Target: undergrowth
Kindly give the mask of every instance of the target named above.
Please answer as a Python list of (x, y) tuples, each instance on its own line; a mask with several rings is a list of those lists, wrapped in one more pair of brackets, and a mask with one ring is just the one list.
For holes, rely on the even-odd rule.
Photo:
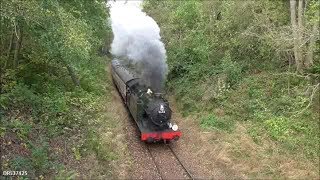
[[(206, 1), (202, 2), (198, 1), (161, 1), (147, 0), (144, 7), (147, 11), (160, 25), (162, 32), (162, 37), (166, 45), (169, 69), (167, 84), (167, 91), (174, 94), (179, 108), (184, 116), (192, 116), (199, 119), (200, 126), (207, 130), (217, 131), (227, 134), (233, 134), (237, 126), (244, 126), (247, 132), (258, 146), (269, 141), (278, 145), (279, 149), (289, 153), (293, 157), (300, 155), (316, 164), (318, 159), (320, 138), (318, 134), (319, 126), (319, 73), (310, 73), (313, 68), (319, 68), (319, 48), (314, 48), (314, 63), (312, 68), (306, 69), (304, 74), (296, 73), (293, 51), (287, 51), (293, 47), (293, 43), (278, 40), (284, 37), (290, 38), (287, 30), (291, 28), (288, 4), (281, 1)], [(318, 7), (319, 3), (315, 1), (309, 1), (307, 21), (313, 21), (310, 16), (315, 17), (315, 11), (312, 7)]]
[[(22, 80), (10, 83), (13, 85), (4, 90), (8, 93), (1, 94), (0, 104), (2, 108), (1, 132), (1, 136), (4, 140), (4, 144), (1, 148), (6, 152), (3, 158), (3, 170), (19, 170), (28, 171), (28, 177), (33, 178), (53, 177), (51, 176), (58, 172), (58, 177), (71, 177), (80, 176), (77, 168), (66, 171), (64, 166), (69, 162), (61, 163), (61, 154), (57, 153), (55, 148), (59, 148), (71, 159), (78, 161), (85, 160), (86, 156), (91, 154), (95, 154), (98, 160), (104, 162), (108, 162), (117, 158), (117, 154), (111, 146), (111, 144), (105, 144), (105, 140), (101, 141), (100, 128), (109, 121), (105, 116), (105, 106), (110, 100), (110, 95), (108, 91), (110, 87), (110, 83), (107, 78), (109, 73), (105, 70), (108, 63), (104, 57), (95, 57), (96, 67), (100, 69), (95, 83), (100, 84), (104, 84), (102, 88), (96, 88), (99, 90), (85, 90), (81, 88), (67, 90), (69, 89), (52, 84), (63, 84), (62, 81), (68, 81), (68, 77), (64, 78), (62, 77), (57, 81), (49, 83), (45, 82), (35, 85), (29, 86)], [(59, 145), (56, 147), (54, 139), (63, 137), (64, 145)], [(36, 90), (40, 88), (42, 92)]]
[[(185, 115), (196, 115), (201, 119), (200, 123), (203, 128), (221, 131), (230, 132), (234, 131), (235, 123), (237, 122), (248, 125), (248, 133), (258, 145), (263, 139), (270, 138), (277, 142), (282, 147), (294, 153), (303, 153), (309, 159), (315, 162), (319, 154), (318, 143), (320, 140), (317, 135), (318, 131), (318, 115), (316, 103), (309, 108), (305, 109), (310, 102), (310, 95), (300, 92), (306, 92), (307, 88), (306, 81), (295, 77), (289, 77), (270, 74), (257, 74), (259, 75), (249, 76), (238, 83), (236, 87), (225, 90), (222, 94), (212, 93), (207, 94), (205, 91), (210, 91), (211, 85), (206, 85), (207, 89), (203, 90), (201, 85), (194, 87), (186, 84), (180, 85), (178, 81), (175, 87), (176, 97), (180, 107)], [(314, 102), (320, 95), (316, 94), (313, 100)], [(291, 81), (288, 88), (288, 80)], [(216, 89), (212, 88), (212, 92)]]
[[(28, 175), (21, 178), (38, 179), (49, 179), (56, 178), (60, 179), (87, 178), (94, 177), (102, 179), (110, 178), (112, 169), (108, 164), (117, 158), (117, 152), (112, 148), (112, 144), (106, 145), (105, 141), (111, 140), (101, 138), (101, 128), (104, 124), (108, 124), (112, 119), (106, 117), (105, 105), (110, 102), (110, 94), (111, 84), (108, 79), (108, 69), (109, 59), (102, 55), (101, 48), (111, 34), (111, 30), (106, 21), (108, 17), (108, 10), (105, 5), (105, 1), (99, 0), (92, 2), (82, 0), (78, 1), (54, 1), (50, 0), (45, 2), (31, 1), (4, 1), (0, 3), (1, 8), (0, 49), (0, 110), (1, 122), (0, 126), (2, 162), (3, 162), (2, 170), (23, 170), (28, 172)], [(95, 166), (94, 163), (101, 163), (101, 166)]]

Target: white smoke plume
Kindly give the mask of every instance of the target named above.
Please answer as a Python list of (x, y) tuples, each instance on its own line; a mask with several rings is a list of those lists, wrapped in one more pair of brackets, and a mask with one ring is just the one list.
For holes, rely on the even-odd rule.
[(156, 22), (139, 8), (139, 2), (133, 5), (129, 3), (124, 3), (124, 1), (110, 3), (110, 14), (112, 29), (114, 37), (111, 47), (111, 52), (114, 56), (123, 57), (132, 64), (134, 64), (136, 73), (139, 74), (146, 84), (152, 87), (155, 92), (162, 92), (167, 72), (166, 55), (166, 51), (164, 45), (161, 41), (160, 33), (160, 29)]

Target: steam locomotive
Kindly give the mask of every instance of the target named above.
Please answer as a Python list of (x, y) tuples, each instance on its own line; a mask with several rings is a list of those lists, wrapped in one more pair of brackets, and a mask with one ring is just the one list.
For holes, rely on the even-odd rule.
[(161, 93), (155, 93), (144, 83), (142, 79), (129, 70), (128, 66), (124, 65), (120, 60), (114, 59), (111, 64), (112, 68), (111, 69), (112, 77), (113, 81), (122, 97), (125, 104), (130, 112), (140, 131), (140, 136), (141, 140), (149, 143), (159, 141), (170, 142), (176, 140), (178, 140), (181, 135), (181, 131), (178, 130), (178, 126), (171, 122), (171, 116), (172, 112), (166, 99), (164, 99)]

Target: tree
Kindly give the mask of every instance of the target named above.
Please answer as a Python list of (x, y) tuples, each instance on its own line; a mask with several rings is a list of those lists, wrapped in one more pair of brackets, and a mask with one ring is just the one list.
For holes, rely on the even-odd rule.
[[(315, 44), (317, 37), (318, 39), (317, 33), (318, 35), (319, 12), (318, 10), (312, 13), (314, 18), (310, 24), (312, 24), (312, 31), (308, 30), (306, 26), (306, 20), (305, 13), (308, 7), (315, 6), (319, 7), (319, 2), (312, 1), (307, 3), (305, 0), (290, 0), (291, 24), (292, 27), (293, 43), (294, 48), (293, 48), (296, 67), (297, 72), (301, 74), (305, 71), (303, 70), (310, 68), (313, 64), (313, 52), (315, 49)], [(296, 5), (298, 1), (298, 6)]]
[[(302, 56), (301, 51), (299, 45), (301, 41), (300, 40), (299, 31), (297, 24), (296, 6), (296, 0), (290, 0), (290, 4), (291, 20), (292, 29), (293, 33), (294, 43), (294, 52), (295, 62), (297, 67), (297, 71), (300, 73), (302, 73)], [(301, 26), (301, 12), (299, 12), (300, 18), (297, 19), (300, 20), (298, 24)]]

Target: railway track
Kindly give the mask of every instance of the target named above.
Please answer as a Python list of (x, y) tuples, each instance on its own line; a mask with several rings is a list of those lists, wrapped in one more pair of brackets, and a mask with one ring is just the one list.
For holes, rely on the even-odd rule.
[(155, 145), (146, 145), (149, 153), (155, 165), (157, 170), (160, 177), (160, 179), (194, 179), (191, 173), (190, 172), (179, 158), (178, 156), (170, 145), (166, 145), (160, 144), (153, 147)]
[(177, 155), (173, 150), (171, 146), (169, 145), (166, 146), (171, 150), (172, 153), (175, 157), (181, 166), (183, 168), (190, 179), (194, 180), (194, 179), (191, 173), (190, 172), (181, 161)]

